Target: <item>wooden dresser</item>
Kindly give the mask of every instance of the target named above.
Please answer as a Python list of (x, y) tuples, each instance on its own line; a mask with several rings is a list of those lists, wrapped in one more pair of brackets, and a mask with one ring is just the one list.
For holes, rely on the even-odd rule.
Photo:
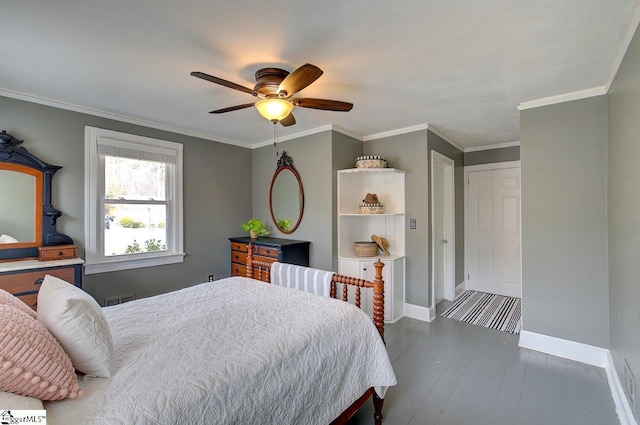
[(248, 237), (229, 238), (231, 245), (231, 272), (232, 276), (246, 276), (246, 264), (248, 248), (248, 244), (252, 243), (254, 251), (254, 259), (264, 261), (274, 262), (276, 261), (304, 266), (309, 266), (309, 241), (302, 241), (276, 238), (266, 237), (261, 237), (257, 239), (252, 239)]
[(35, 310), (37, 306), (37, 297), (38, 291), (46, 274), (54, 276), (64, 280), (78, 287), (81, 287), (83, 259), (78, 258), (46, 261), (30, 260), (21, 260), (5, 262), (0, 262), (0, 288), (15, 295)]

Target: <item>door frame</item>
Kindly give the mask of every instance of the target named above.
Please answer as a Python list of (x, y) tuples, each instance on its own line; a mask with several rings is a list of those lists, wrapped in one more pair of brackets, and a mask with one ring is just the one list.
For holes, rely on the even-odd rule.
[[(469, 246), (468, 235), (469, 208), (466, 208), (469, 201), (469, 172), (515, 168), (520, 169), (520, 176), (521, 174), (521, 164), (520, 159), (516, 161), (509, 161), (493, 163), (465, 166), (464, 169), (464, 201), (465, 205), (464, 224), (464, 229), (465, 233), (464, 238), (465, 251), (464, 272), (464, 290), (468, 289), (469, 277), (469, 254), (467, 250)], [(522, 236), (520, 242), (520, 275), (521, 288), (522, 286)], [(522, 188), (520, 185), (520, 205), (522, 202)], [(522, 221), (520, 216), (520, 235), (522, 235), (521, 226), (522, 228)], [(522, 211), (519, 207), (520, 215), (522, 215)]]
[(431, 305), (435, 312), (436, 302), (435, 259), (435, 248), (437, 243), (434, 232), (435, 226), (435, 216), (434, 212), (435, 202), (435, 186), (434, 171), (436, 166), (443, 168), (444, 174), (444, 185), (443, 189), (445, 208), (443, 216), (449, 216), (448, 224), (445, 219), (446, 229), (446, 234), (450, 235), (445, 252), (444, 289), (444, 298), (451, 301), (455, 300), (455, 164), (454, 160), (434, 150), (431, 150), (429, 179), (431, 194), (430, 198), (431, 230), (431, 289)]

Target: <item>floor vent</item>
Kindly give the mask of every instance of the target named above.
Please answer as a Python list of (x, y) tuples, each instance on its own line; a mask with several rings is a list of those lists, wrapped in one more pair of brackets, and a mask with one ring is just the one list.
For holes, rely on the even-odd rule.
[(130, 294), (125, 294), (112, 297), (105, 298), (104, 301), (104, 305), (105, 307), (120, 304), (131, 301), (136, 299), (135, 297), (135, 293), (128, 293)]

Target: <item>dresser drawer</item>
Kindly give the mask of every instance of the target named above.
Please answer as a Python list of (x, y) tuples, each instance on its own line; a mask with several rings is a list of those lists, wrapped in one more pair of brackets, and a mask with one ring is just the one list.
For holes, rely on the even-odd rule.
[(63, 245), (59, 246), (47, 246), (38, 248), (39, 252), (39, 260), (42, 261), (69, 259), (77, 258), (77, 246), (73, 245)]
[(231, 254), (231, 259), (232, 263), (236, 263), (245, 265), (247, 261), (247, 255), (249, 255), (245, 252), (232, 251)]
[(73, 284), (75, 284), (75, 268), (71, 266), (57, 269), (23, 272), (1, 275), (0, 278), (0, 288), (1, 288), (15, 295), (34, 292), (38, 291), (46, 274), (54, 276)]
[(231, 245), (231, 250), (234, 251), (238, 251), (246, 253), (248, 252), (248, 248), (247, 244), (232, 242)]
[(278, 248), (269, 247), (263, 246), (257, 246), (257, 250), (256, 251), (257, 255), (278, 259), (280, 251)]
[(24, 302), (26, 304), (35, 311), (37, 308), (37, 299), (38, 293), (36, 292), (34, 293), (27, 294), (25, 295), (17, 296), (17, 298)]
[(231, 268), (231, 272), (232, 276), (239, 276), (246, 277), (246, 266), (244, 265), (233, 263)]

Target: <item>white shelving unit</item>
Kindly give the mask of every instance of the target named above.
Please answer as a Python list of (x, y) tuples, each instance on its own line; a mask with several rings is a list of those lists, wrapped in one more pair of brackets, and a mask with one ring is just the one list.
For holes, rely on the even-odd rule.
[[(338, 273), (360, 277), (369, 280), (373, 280), (375, 271), (373, 264), (378, 258), (384, 263), (383, 276), (385, 283), (385, 321), (392, 322), (403, 316), (404, 296), (405, 261), (405, 173), (401, 170), (386, 168), (356, 168), (338, 171), (337, 189), (338, 193)], [(389, 241), (389, 255), (382, 253), (375, 257), (359, 257), (354, 255), (353, 243), (357, 241), (370, 241), (373, 234), (383, 237)], [(384, 214), (359, 214), (359, 206), (367, 193), (375, 193), (384, 207)], [(372, 290), (365, 290), (362, 296), (362, 302), (369, 308), (365, 310), (370, 313)]]

